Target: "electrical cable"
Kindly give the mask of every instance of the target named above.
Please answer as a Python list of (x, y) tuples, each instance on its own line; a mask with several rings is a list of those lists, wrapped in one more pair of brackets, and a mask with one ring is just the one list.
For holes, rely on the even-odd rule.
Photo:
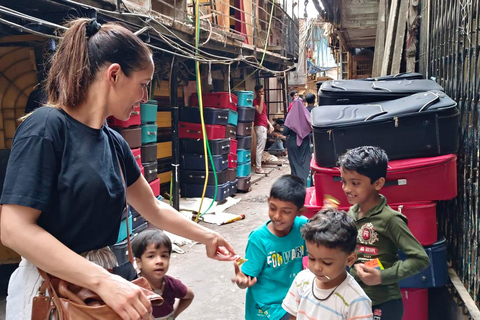
[[(230, 65), (234, 62), (245, 62), (254, 68), (258, 68), (274, 74), (280, 73), (277, 71), (269, 69), (257, 64), (259, 62), (250, 62), (249, 59), (257, 60), (254, 56), (241, 56), (231, 59), (215, 55), (199, 49), (199, 51), (206, 55), (220, 59), (221, 60), (212, 60), (199, 54), (195, 56), (194, 52), (169, 39), (151, 25), (149, 21), (152, 20), (164, 27), (169, 32), (180, 41), (190, 47), (196, 48), (179, 37), (166, 26), (159, 21), (155, 20), (152, 16), (148, 16), (140, 14), (130, 13), (121, 13), (124, 15), (132, 15), (139, 18), (146, 18), (148, 21), (141, 21), (149, 26), (170, 46), (184, 53), (184, 56), (181, 53), (175, 52), (149, 44), (146, 44), (153, 49), (184, 58), (188, 59), (199, 60), (203, 63), (225, 64)], [(66, 30), (66, 27), (24, 14), (19, 12), (2, 6), (0, 12), (27, 20), (37, 22), (44, 25), (63, 30)], [(33, 30), (6, 20), (0, 20), (6, 24), (26, 31), (30, 33), (45, 37), (56, 39), (62, 39), (60, 37)], [(70, 0), (63, 0), (61, 1), (71, 4), (80, 5), (83, 7), (94, 9), (100, 12), (112, 14), (116, 12), (106, 10), (93, 7)], [(146, 27), (142, 27), (134, 33), (142, 33), (147, 31)]]
[[(215, 180), (215, 190), (214, 195), (212, 201), (207, 209), (203, 214), (207, 212), (211, 207), (216, 199), (218, 188), (218, 182), (216, 172), (216, 170), (208, 143), (203, 112), (203, 100), (201, 83), (200, 68), (199, 60), (195, 60), (195, 64), (197, 83), (197, 94), (199, 106), (200, 115), (201, 119), (201, 125), (203, 136), (203, 141), (205, 160), (205, 172), (206, 170), (204, 186), (200, 203), (199, 209), (194, 222), (198, 222), (199, 218), (201, 217), (202, 213), (201, 211), (208, 183), (209, 175), (208, 156), (210, 156), (213, 171)], [(197, 49), (196, 54), (198, 54), (199, 39), (200, 33), (199, 4), (199, 0), (195, 0), (195, 46)]]
[(0, 18), (0, 22), (15, 28), (17, 28), (23, 31), (25, 31), (32, 34), (44, 37), (55, 39), (61, 39), (61, 37), (51, 35), (36, 31), (17, 24), (9, 21), (2, 18)]
[(53, 23), (34, 17), (30, 16), (1, 5), (0, 6), (0, 12), (12, 16), (22, 19), (31, 21), (36, 22), (43, 25), (54, 28), (58, 28), (64, 30), (69, 29), (63, 26), (59, 26)]

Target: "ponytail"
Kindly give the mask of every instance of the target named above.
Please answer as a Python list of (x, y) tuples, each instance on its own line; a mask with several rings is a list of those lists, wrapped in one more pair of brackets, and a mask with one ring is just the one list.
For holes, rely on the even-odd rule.
[(140, 70), (148, 64), (151, 58), (151, 51), (137, 36), (127, 29), (117, 24), (109, 23), (102, 25), (91, 19), (80, 18), (72, 21), (67, 24), (68, 29), (65, 33), (51, 62), (51, 66), (47, 80), (48, 104), (57, 107), (65, 106), (74, 107), (79, 105), (85, 101), (89, 88), (99, 69), (107, 64), (118, 63), (121, 67), (124, 74), (128, 76), (134, 71)]

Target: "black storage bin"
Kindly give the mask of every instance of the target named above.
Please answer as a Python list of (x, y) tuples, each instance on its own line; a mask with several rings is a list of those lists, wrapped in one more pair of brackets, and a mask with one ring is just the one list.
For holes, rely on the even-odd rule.
[[(203, 192), (204, 186), (203, 184), (187, 184), (181, 183), (181, 197), (194, 198), (201, 197)], [(218, 189), (217, 194), (214, 200), (217, 201), (221, 201), (225, 200), (229, 195), (230, 197), (231, 186), (229, 182), (223, 183), (225, 184), (218, 185)], [(207, 185), (205, 197), (213, 199), (215, 192), (215, 186)]]
[(237, 189), (238, 179), (234, 180), (229, 182), (230, 188), (230, 196), (236, 193), (237, 191)]
[(323, 83), (318, 93), (319, 105), (348, 105), (384, 101), (402, 98), (416, 93), (434, 90), (439, 91), (443, 91), (442, 87), (432, 80), (410, 80), (388, 81), (369, 81), (347, 80), (337, 80)]
[(145, 224), (146, 220), (140, 215), (139, 215), (132, 218), (132, 229), (135, 230), (140, 226)]
[[(205, 170), (205, 160), (204, 155), (186, 154), (182, 154), (180, 160), (180, 170)], [(228, 154), (224, 155), (214, 155), (212, 156), (216, 171), (222, 171), (228, 168)], [(210, 159), (208, 159), (208, 167), (212, 170)]]
[(157, 128), (157, 142), (164, 142), (171, 141), (172, 139), (172, 128), (170, 127), (161, 127)]
[(237, 143), (237, 149), (244, 149), (246, 150), (251, 149), (252, 141), (252, 137), (251, 135), (249, 136), (236, 136)]
[[(229, 110), (227, 109), (204, 108), (203, 111), (205, 124), (220, 125), (228, 125)], [(179, 117), (180, 121), (186, 122), (201, 123), (200, 110), (198, 107), (185, 107), (180, 109), (180, 115)]]
[(246, 176), (248, 177), (239, 177), (238, 180), (237, 186), (237, 190), (244, 191), (249, 191), (251, 183), (251, 175)]
[(157, 160), (157, 143), (152, 143), (148, 144), (145, 144), (141, 146), (141, 156), (142, 162), (149, 163), (147, 162), (152, 162)]
[(457, 153), (459, 145), (458, 127), (459, 123), (459, 112), (454, 101), (441, 91), (431, 91), (413, 95), (400, 99), (375, 104), (332, 106), (324, 106), (312, 109), (312, 121), (315, 151), (315, 160), (318, 166), (325, 167), (331, 167), (336, 166), (338, 157), (350, 149), (361, 146), (370, 145), (380, 147), (385, 150), (390, 160), (426, 157)]
[[(180, 170), (180, 179), (181, 183), (185, 183), (200, 184), (204, 183), (206, 176), (205, 171), (193, 170)], [(228, 182), (227, 175), (228, 170), (216, 171), (218, 184), (222, 184)], [(209, 176), (207, 184), (210, 185), (215, 185), (215, 179), (213, 171), (209, 171)]]
[[(234, 139), (236, 138), (237, 128), (236, 126), (231, 125), (227, 125), (226, 128), (226, 133), (225, 137), (231, 139), (229, 138)], [(238, 123), (238, 125), (241, 125), (241, 123)]]
[(172, 158), (163, 158), (161, 159), (157, 159), (157, 174), (168, 172), (172, 170)]
[(241, 136), (249, 136), (252, 134), (253, 124), (251, 123), (239, 123), (237, 127), (237, 130), (236, 135)]
[(255, 107), (249, 106), (239, 106), (237, 110), (238, 114), (238, 122), (253, 122), (255, 118)]
[[(199, 139), (180, 139), (180, 152), (182, 153), (195, 154), (199, 154), (204, 155), (204, 149), (203, 140)], [(209, 145), (212, 155), (219, 155), (228, 154), (230, 151), (230, 139), (218, 139), (214, 140), (208, 140)]]
[(144, 168), (144, 175), (147, 182), (150, 182), (158, 178), (157, 174), (158, 170), (158, 165), (157, 161), (153, 161), (153, 162), (146, 163), (142, 163), (142, 164)]

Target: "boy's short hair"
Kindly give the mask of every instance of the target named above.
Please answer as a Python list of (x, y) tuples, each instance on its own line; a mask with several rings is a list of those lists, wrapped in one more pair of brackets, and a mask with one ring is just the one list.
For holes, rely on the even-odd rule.
[(362, 146), (347, 151), (346, 153), (339, 157), (338, 164), (343, 170), (355, 171), (362, 175), (366, 176), (370, 179), (372, 184), (380, 178), (386, 178), (388, 163), (388, 158), (384, 150), (378, 147), (370, 146)]
[(291, 202), (299, 209), (303, 208), (305, 201), (306, 191), (304, 181), (300, 178), (296, 176), (292, 175), (284, 175), (277, 179), (271, 188), (270, 194), (270, 198), (277, 199), (282, 201)]
[(307, 241), (330, 248), (338, 248), (347, 253), (348, 254), (355, 251), (358, 231), (354, 220), (344, 211), (340, 211), (336, 209), (326, 209), (319, 212), (304, 225), (301, 230), (302, 237)]
[(296, 93), (297, 95), (298, 91), (294, 90), (289, 93), (290, 97), (292, 97), (293, 98)]
[(314, 96), (316, 95), (312, 93), (308, 93), (305, 98), (305, 99), (308, 104), (315, 103), (316, 96)]
[(263, 86), (262, 84), (256, 84), (254, 88), (254, 91), (257, 92), (264, 87)]
[(172, 251), (172, 245), (171, 241), (167, 235), (161, 230), (155, 229), (150, 230), (145, 230), (141, 232), (133, 239), (132, 244), (132, 248), (133, 254), (135, 258), (141, 258), (146, 249), (149, 244), (155, 244), (156, 250), (162, 246), (166, 247), (171, 255)]

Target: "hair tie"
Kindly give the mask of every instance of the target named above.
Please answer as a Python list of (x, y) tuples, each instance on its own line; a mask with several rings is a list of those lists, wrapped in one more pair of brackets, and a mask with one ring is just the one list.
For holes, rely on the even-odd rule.
[(98, 21), (94, 18), (87, 23), (86, 28), (86, 34), (87, 38), (92, 36), (96, 34), (100, 29), (101, 28), (101, 24), (97, 22)]

